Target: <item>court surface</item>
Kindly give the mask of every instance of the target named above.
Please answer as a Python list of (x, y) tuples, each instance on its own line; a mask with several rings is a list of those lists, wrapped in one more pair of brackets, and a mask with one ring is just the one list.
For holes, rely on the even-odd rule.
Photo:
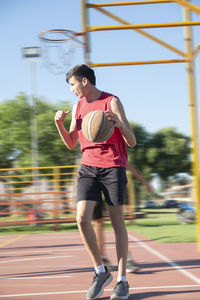
[[(93, 269), (91, 261), (82, 242), (78, 233), (65, 233), (34, 234), (6, 236), (0, 236), (0, 299), (43, 300), (80, 300), (85, 299), (86, 292), (92, 281), (93, 275)], [(137, 274), (127, 274), (130, 287), (130, 299), (170, 299), (183, 300), (200, 299), (200, 254), (195, 243), (160, 244), (155, 241), (151, 241), (138, 235), (133, 231), (129, 231), (129, 248), (135, 261), (139, 264), (141, 268)], [(116, 265), (116, 257), (115, 250), (114, 235), (112, 231), (105, 231), (105, 249), (107, 254), (115, 267)], [(113, 282), (105, 289), (104, 293), (99, 299), (108, 300), (116, 281), (117, 273), (115, 269), (112, 273), (114, 278)]]

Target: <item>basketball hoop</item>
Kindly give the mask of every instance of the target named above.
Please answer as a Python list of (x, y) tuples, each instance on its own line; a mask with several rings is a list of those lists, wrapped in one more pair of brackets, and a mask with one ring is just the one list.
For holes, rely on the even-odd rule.
[(51, 30), (42, 31), (38, 36), (42, 43), (41, 47), (42, 49), (42, 55), (44, 60), (44, 64), (47, 69), (52, 73), (57, 74), (61, 74), (66, 72), (66, 68), (72, 65), (73, 58), (77, 47), (81, 48), (85, 47), (85, 44), (80, 37), (85, 35), (82, 33), (77, 33), (73, 31), (64, 29), (55, 29)]

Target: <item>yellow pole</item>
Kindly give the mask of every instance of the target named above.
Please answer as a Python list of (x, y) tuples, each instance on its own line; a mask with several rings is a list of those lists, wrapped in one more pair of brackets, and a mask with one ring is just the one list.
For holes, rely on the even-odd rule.
[[(198, 129), (196, 97), (195, 83), (194, 64), (192, 60), (186, 63), (187, 69), (187, 77), (188, 87), (189, 101), (190, 123), (191, 136), (192, 148), (192, 158), (193, 178), (194, 198), (196, 206), (197, 233), (197, 238), (198, 248), (200, 251), (200, 188), (199, 183), (200, 185), (199, 166), (199, 160)], [(190, 57), (193, 51), (192, 31), (190, 27), (186, 27), (184, 30), (185, 36), (185, 45), (186, 51), (189, 57)], [(190, 12), (188, 8), (184, 8), (184, 18), (186, 22), (190, 22)]]
[(88, 24), (88, 17), (87, 4), (87, 0), (81, 0), (81, 5), (82, 27), (82, 31), (85, 33), (83, 37), (84, 39), (84, 59), (86, 64), (89, 64), (90, 60), (90, 45), (89, 41)]
[(196, 5), (189, 3), (188, 0), (174, 0), (174, 2), (178, 3), (178, 4), (188, 8), (192, 11), (198, 14), (200, 14), (200, 7)]
[(96, 67), (100, 67), (117, 66), (135, 65), (140, 65), (155, 64), (159, 64), (176, 63), (184, 63), (190, 60), (188, 59), (174, 59), (170, 60), (166, 60), (150, 61), (142, 61), (124, 62), (115, 62), (107, 63), (109, 62), (103, 63), (89, 63), (88, 65), (93, 68)]
[[(59, 186), (60, 184), (59, 185), (60, 177), (60, 170), (57, 166), (55, 169), (54, 167), (54, 176), (53, 174), (54, 180), (54, 190), (55, 192), (59, 192), (60, 190)], [(56, 194), (54, 198), (55, 199), (54, 208), (54, 218), (55, 220), (58, 219), (59, 215), (58, 217), (58, 211), (59, 207), (58, 200), (60, 196), (61, 195)], [(57, 231), (58, 229), (58, 223), (54, 223), (53, 226), (54, 231)]]
[[(169, 44), (165, 42), (154, 36), (146, 31), (139, 29), (133, 29), (133, 30), (142, 35), (159, 44), (180, 55), (184, 57), (185, 57), (185, 53), (176, 48)], [(110, 12), (106, 10), (99, 7), (95, 7), (96, 9), (97, 10), (111, 18), (125, 25), (129, 25), (130, 23), (121, 18)]]
[(103, 7), (114, 6), (118, 6), (135, 5), (152, 4), (170, 3), (172, 3), (176, 0), (140, 0), (138, 1), (123, 1), (119, 2), (105, 3), (88, 4), (88, 7), (94, 7), (92, 8), (99, 7)]
[(162, 23), (144, 24), (135, 24), (121, 25), (103, 26), (87, 26), (87, 31), (90, 32), (97, 31), (116, 30), (124, 30), (133, 29), (152, 28), (167, 28), (174, 27), (193, 26), (198, 26), (200, 25), (200, 21), (191, 21), (189, 22), (178, 22)]
[(135, 215), (135, 190), (133, 181), (132, 177), (131, 172), (127, 170), (127, 176), (128, 180), (127, 187), (128, 205), (129, 209), (128, 213), (133, 216), (133, 220), (131, 220), (131, 223), (134, 223)]

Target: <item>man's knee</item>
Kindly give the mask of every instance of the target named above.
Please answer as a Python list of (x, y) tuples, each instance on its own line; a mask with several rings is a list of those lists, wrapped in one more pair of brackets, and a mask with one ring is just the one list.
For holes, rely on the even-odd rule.
[(77, 215), (76, 220), (77, 224), (79, 228), (83, 228), (89, 225), (90, 223), (91, 225), (91, 220), (87, 220), (89, 219), (85, 216), (79, 215), (81, 216)]

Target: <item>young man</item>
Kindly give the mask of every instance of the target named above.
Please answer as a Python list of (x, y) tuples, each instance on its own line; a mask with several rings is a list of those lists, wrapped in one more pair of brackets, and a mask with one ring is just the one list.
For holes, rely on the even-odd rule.
[[(87, 299), (95, 299), (101, 296), (105, 288), (112, 280), (112, 276), (107, 268), (104, 266), (100, 252), (98, 248), (96, 236), (91, 222), (94, 208), (97, 201), (100, 201), (102, 190), (109, 207), (109, 212), (115, 235), (117, 256), (118, 260), (118, 274), (117, 283), (111, 295), (111, 299), (128, 299), (129, 295), (129, 287), (126, 278), (126, 266), (128, 247), (128, 240), (123, 213), (123, 204), (126, 199), (126, 177), (127, 153), (126, 144), (133, 148), (136, 144), (136, 140), (128, 122), (122, 105), (120, 101), (117, 97), (99, 90), (95, 87), (96, 80), (94, 71), (86, 65), (77, 65), (66, 74), (66, 81), (71, 85), (71, 90), (79, 99), (78, 103), (74, 105), (72, 112), (72, 118), (69, 133), (64, 127), (63, 122), (70, 111), (64, 112), (59, 110), (55, 115), (55, 123), (62, 140), (69, 149), (75, 148), (79, 137), (82, 154), (81, 165), (77, 182), (77, 222), (81, 237), (93, 262), (95, 269), (95, 275), (91, 286), (86, 294)], [(82, 120), (87, 113), (96, 110), (100, 110), (105, 111), (106, 117), (114, 123), (114, 130), (113, 134), (108, 140), (101, 143), (96, 143), (88, 141), (84, 136), (81, 129)]]

